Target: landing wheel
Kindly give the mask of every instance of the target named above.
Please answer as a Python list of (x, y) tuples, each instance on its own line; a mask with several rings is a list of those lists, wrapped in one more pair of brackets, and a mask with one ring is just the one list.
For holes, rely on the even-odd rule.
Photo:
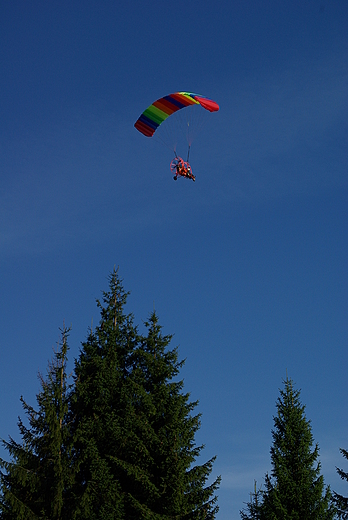
[(179, 177), (175, 176), (172, 178), (176, 181), (178, 178)]

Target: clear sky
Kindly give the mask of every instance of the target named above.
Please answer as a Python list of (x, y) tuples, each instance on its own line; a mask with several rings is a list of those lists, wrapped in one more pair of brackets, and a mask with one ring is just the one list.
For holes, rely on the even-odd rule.
[[(116, 264), (130, 294), (127, 308), (140, 326), (155, 306), (165, 334), (175, 333), (172, 346), (179, 345), (180, 356), (187, 359), (182, 375), (193, 400), (198, 399), (203, 424), (196, 441), (205, 443), (204, 460), (217, 455), (214, 474), (222, 474), (219, 520), (236, 520), (253, 487), (254, 478), (260, 483), (270, 466), (271, 431), (276, 400), (286, 374), (295, 381), (319, 446), (324, 479), (334, 490), (348, 494), (335, 471), (335, 466), (345, 466), (338, 447), (348, 449), (347, 360), (348, 318), (347, 294), (348, 96), (348, 3), (344, 0), (253, 0), (194, 2), (79, 0), (54, 2), (10, 0), (0, 5), (0, 281), (1, 303), (0, 386), (1, 437), (18, 436), (16, 422), (20, 413), (20, 394), (32, 405), (38, 390), (37, 370), (44, 372), (63, 323), (73, 326), (70, 337), (70, 367), (92, 322), (100, 320), (95, 301), (107, 287), (107, 276)], [(197, 181), (173, 182), (169, 167), (171, 151), (136, 131), (132, 124), (154, 99), (178, 90), (198, 92), (221, 104), (192, 145), (191, 162)]]

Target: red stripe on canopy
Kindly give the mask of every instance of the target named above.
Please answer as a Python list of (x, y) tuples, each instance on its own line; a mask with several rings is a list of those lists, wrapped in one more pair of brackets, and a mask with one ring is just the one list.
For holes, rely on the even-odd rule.
[(154, 135), (155, 130), (142, 122), (138, 120), (134, 125), (134, 127), (144, 135), (148, 137), (152, 137), (153, 133)]
[(167, 114), (171, 115), (173, 113), (178, 110), (178, 107), (172, 104), (163, 98), (162, 98), (153, 103), (154, 104), (152, 105), (161, 110)]

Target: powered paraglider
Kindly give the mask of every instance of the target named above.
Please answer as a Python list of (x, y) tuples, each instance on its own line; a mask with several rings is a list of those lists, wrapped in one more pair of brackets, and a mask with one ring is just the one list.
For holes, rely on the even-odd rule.
[[(172, 115), (185, 108), (192, 106), (200, 106), (204, 109), (210, 112), (214, 112), (219, 110), (219, 105), (215, 102), (203, 96), (187, 92), (177, 92), (159, 99), (147, 108), (140, 116), (134, 125), (137, 130), (147, 137), (152, 137), (160, 126)], [(190, 121), (187, 121), (186, 128), (188, 147), (187, 160), (185, 161), (176, 154), (176, 144), (172, 146), (175, 156), (170, 165), (170, 169), (174, 174), (174, 181), (180, 177), (187, 178), (195, 181), (195, 177), (192, 172), (192, 169), (189, 163), (189, 158), (191, 143), (191, 138), (189, 134), (190, 130)]]

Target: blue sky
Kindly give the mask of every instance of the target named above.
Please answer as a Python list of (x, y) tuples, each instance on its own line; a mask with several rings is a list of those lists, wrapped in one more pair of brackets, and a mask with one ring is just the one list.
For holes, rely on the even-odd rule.
[[(165, 334), (174, 333), (173, 344), (187, 361), (182, 373), (186, 391), (201, 402), (202, 424), (197, 440), (206, 444), (204, 459), (217, 454), (214, 472), (223, 478), (219, 496), (219, 520), (237, 520), (256, 479), (259, 483), (270, 468), (271, 422), (279, 389), (287, 372), (299, 389), (319, 447), (324, 478), (333, 489), (348, 494), (335, 472), (335, 466), (345, 466), (338, 447), (348, 448), (346, 382), (347, 311), (348, 79), (348, 2), (335, 0), (215, 2), (125, 2), (97, 1), (49, 2), (12, 0), (0, 6), (0, 168), (1, 398), (1, 437), (16, 436), (21, 394), (33, 405), (38, 386), (37, 371), (44, 372), (63, 323), (73, 326), (70, 337), (70, 367), (91, 322), (99, 319), (95, 301), (107, 287), (107, 276), (116, 264), (130, 294), (128, 306), (140, 327), (155, 305)], [(138, 133), (132, 126), (141, 112), (158, 97), (179, 90), (201, 93), (219, 102), (221, 111), (211, 115), (192, 147), (191, 164), (198, 180), (173, 182), (169, 167), (171, 151)]]

